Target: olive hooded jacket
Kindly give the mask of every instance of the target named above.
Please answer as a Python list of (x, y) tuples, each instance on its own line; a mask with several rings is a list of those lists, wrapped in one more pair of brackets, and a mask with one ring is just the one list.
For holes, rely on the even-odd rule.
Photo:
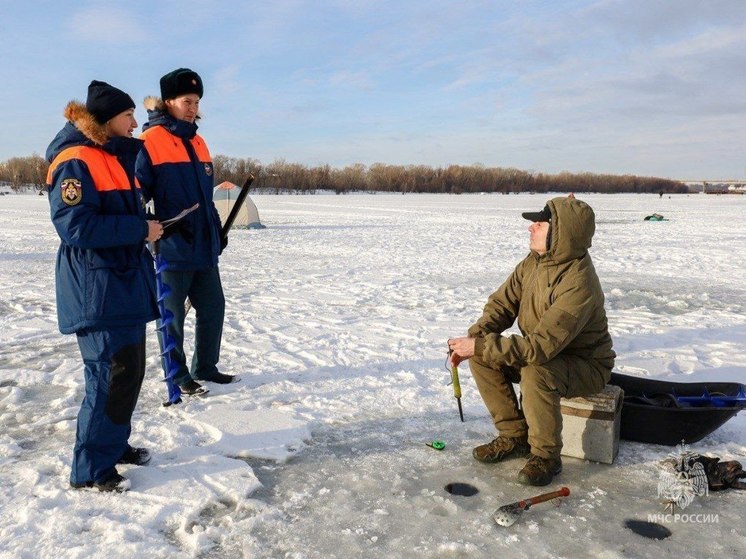
[[(514, 271), (501, 287), (490, 296), (480, 319), (469, 328), (469, 335), (475, 338), (475, 356), (494, 368), (505, 366), (520, 368), (529, 364), (542, 365), (561, 355), (580, 358), (610, 372), (613, 367), (615, 358), (604, 306), (604, 295), (588, 251), (595, 229), (594, 211), (584, 202), (573, 198), (559, 197), (549, 201), (547, 205), (551, 213), (550, 248), (543, 256), (533, 251), (517, 265)], [(510, 327), (516, 320), (522, 335), (502, 336), (502, 332)]]

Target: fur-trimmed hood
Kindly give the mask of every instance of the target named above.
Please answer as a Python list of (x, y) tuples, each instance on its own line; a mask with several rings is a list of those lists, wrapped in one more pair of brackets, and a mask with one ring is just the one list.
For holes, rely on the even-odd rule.
[(160, 97), (154, 96), (147, 96), (144, 100), (143, 106), (148, 112), (153, 111), (157, 111), (161, 112), (166, 113), (168, 112), (164, 101)]
[(179, 120), (175, 118), (169, 113), (164, 101), (159, 97), (153, 96), (149, 96), (144, 99), (143, 107), (147, 110), (148, 120), (142, 127), (143, 131), (155, 126), (163, 126), (173, 134), (179, 137), (190, 139), (195, 136), (198, 128), (197, 122), (201, 117), (201, 113), (197, 114), (195, 123), (191, 123), (183, 120)]
[(66, 120), (74, 124), (77, 129), (87, 138), (95, 144), (100, 146), (106, 143), (109, 139), (106, 131), (105, 125), (97, 122), (92, 114), (86, 109), (85, 104), (75, 100), (71, 100), (67, 105), (64, 110), (63, 114)]
[[(153, 111), (158, 111), (164, 113), (168, 113), (165, 103), (160, 97), (156, 96), (148, 96), (144, 99), (143, 106), (148, 112)], [(202, 118), (202, 114), (198, 111), (196, 118), (197, 121)]]
[(46, 153), (46, 158), (50, 162), (64, 149), (74, 146), (87, 146), (98, 147), (112, 153), (138, 152), (143, 142), (134, 138), (124, 137), (108, 138), (105, 125), (98, 123), (82, 102), (73, 100), (66, 105), (63, 114), (68, 122), (57, 134), (48, 147)]

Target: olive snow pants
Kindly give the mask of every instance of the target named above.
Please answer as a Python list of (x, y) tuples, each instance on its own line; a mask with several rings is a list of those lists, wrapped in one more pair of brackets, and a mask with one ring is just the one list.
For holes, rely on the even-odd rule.
[[(542, 365), (527, 365), (520, 369), (504, 366), (496, 369), (474, 357), (470, 359), (470, 368), (482, 398), (500, 435), (508, 437), (521, 437), (527, 435), (532, 454), (545, 458), (559, 457), (562, 447), (562, 418), (559, 398), (590, 395), (601, 391), (610, 378), (611, 371), (593, 362), (571, 356), (561, 355)], [(520, 406), (512, 383), (519, 383), (521, 399)]]

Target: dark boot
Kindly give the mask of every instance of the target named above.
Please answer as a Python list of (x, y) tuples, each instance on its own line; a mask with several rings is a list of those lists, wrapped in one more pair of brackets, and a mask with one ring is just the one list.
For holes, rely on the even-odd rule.
[(131, 486), (131, 482), (119, 474), (115, 470), (110, 476), (105, 479), (94, 482), (91, 481), (82, 483), (70, 483), (71, 487), (76, 489), (91, 488), (95, 488), (102, 492), (116, 492), (120, 493), (128, 491)]
[(199, 395), (206, 394), (209, 390), (195, 381), (190, 379), (184, 383), (179, 385), (180, 390), (183, 394), (192, 395)]
[(519, 473), (518, 477), (518, 481), (524, 485), (543, 486), (550, 484), (555, 476), (559, 474), (562, 470), (562, 465), (560, 457), (552, 458), (543, 458), (537, 455), (531, 454), (527, 463)]
[(511, 437), (499, 436), (489, 443), (475, 447), (473, 450), (473, 457), (480, 462), (489, 463), (496, 463), (510, 457), (523, 457), (529, 454), (530, 450), (526, 436), (520, 437)]
[(139, 447), (128, 447), (127, 451), (120, 458), (116, 464), (130, 464), (142, 466), (148, 464), (151, 459), (151, 454), (147, 449)]
[(199, 380), (217, 383), (218, 384), (228, 384), (237, 382), (241, 379), (237, 376), (224, 374), (216, 371), (213, 375), (208, 378), (200, 378)]
[(103, 492), (125, 492), (129, 490), (131, 486), (130, 481), (117, 473), (114, 473), (111, 477), (104, 481), (94, 482), (94, 487)]

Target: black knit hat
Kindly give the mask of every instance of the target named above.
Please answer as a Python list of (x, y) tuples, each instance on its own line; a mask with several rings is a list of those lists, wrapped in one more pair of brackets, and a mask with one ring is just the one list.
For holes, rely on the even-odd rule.
[(195, 72), (187, 68), (180, 68), (163, 76), (160, 80), (161, 97), (164, 101), (169, 99), (173, 99), (181, 95), (195, 93), (202, 99), (203, 93), (203, 85), (200, 76)]
[(88, 93), (86, 103), (86, 108), (94, 117), (98, 123), (103, 124), (115, 116), (129, 109), (134, 109), (136, 105), (128, 94), (117, 88), (112, 86), (105, 82), (93, 80), (88, 87)]

